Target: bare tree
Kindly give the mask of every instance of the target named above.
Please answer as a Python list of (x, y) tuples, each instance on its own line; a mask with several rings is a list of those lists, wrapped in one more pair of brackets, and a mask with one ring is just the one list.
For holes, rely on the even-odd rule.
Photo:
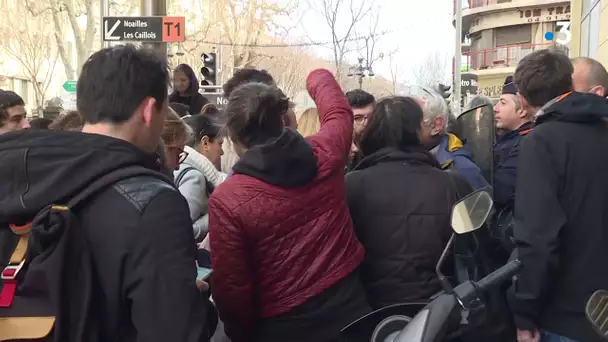
[(345, 55), (352, 51), (356, 33), (356, 27), (372, 10), (372, 1), (362, 0), (321, 0), (320, 10), (314, 3), (310, 5), (322, 16), (331, 36), (331, 48), (333, 55), (333, 63), (336, 70), (335, 75), (338, 81), (342, 81), (343, 71), (343, 67), (345, 64)]
[[(51, 83), (57, 60), (57, 55), (53, 48), (53, 38), (47, 27), (50, 22), (49, 15), (32, 16), (22, 5), (17, 5), (17, 9), (8, 16), (3, 19), (0, 25), (0, 36), (3, 42), (0, 47), (3, 50), (21, 65), (22, 71), (32, 84), (34, 89), (37, 109), (41, 109), (44, 105), (46, 98), (46, 94)], [(27, 26), (22, 24), (27, 21)]]
[[(93, 49), (94, 40), (99, 24), (99, 19), (94, 10), (94, 0), (24, 0), (28, 10), (34, 17), (42, 15), (50, 15), (52, 20), (55, 43), (65, 69), (66, 77), (71, 80), (76, 79), (81, 67), (90, 55)], [(65, 33), (66, 29), (73, 34), (76, 53), (76, 64), (73, 63), (72, 58), (66, 45), (66, 37)], [(79, 18), (84, 17), (86, 21), (83, 29), (79, 24)]]
[(396, 95), (398, 93), (399, 81), (398, 83), (399, 73), (399, 64), (395, 62), (395, 56), (398, 50), (393, 50), (388, 54), (391, 80), (390, 78), (392, 89), (392, 95)]
[(260, 55), (267, 57), (258, 63), (257, 67), (268, 70), (272, 74), (279, 86), (288, 96), (293, 97), (299, 92), (305, 89), (305, 80), (311, 70), (317, 67), (325, 67), (322, 62), (317, 61), (313, 55), (304, 48), (286, 47), (278, 47), (274, 48), (265, 49), (264, 54), (260, 53)]
[(256, 46), (273, 39), (269, 38), (272, 33), (281, 30), (281, 26), (277, 23), (276, 18), (279, 16), (287, 16), (290, 11), (290, 4), (284, 5), (274, 1), (264, 0), (221, 0), (215, 2), (220, 37), (226, 40), (229, 46), (229, 56), (232, 68), (239, 68), (252, 67), (258, 58)]
[(448, 78), (448, 73), (449, 59), (447, 55), (436, 50), (435, 52), (428, 54), (424, 60), (412, 69), (414, 83), (421, 86), (435, 87), (438, 82), (446, 82)]
[(370, 13), (369, 18), (369, 26), (365, 33), (362, 36), (358, 31), (355, 35), (355, 40), (359, 57), (363, 58), (367, 68), (372, 69), (375, 63), (383, 59), (384, 52), (376, 53), (376, 45), (382, 36), (388, 33), (387, 31), (379, 32), (378, 28), (381, 10), (380, 12), (379, 8), (375, 11)]

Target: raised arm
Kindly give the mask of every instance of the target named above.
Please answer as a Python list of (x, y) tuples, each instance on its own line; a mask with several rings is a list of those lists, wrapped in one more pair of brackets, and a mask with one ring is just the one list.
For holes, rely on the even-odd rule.
[(310, 96), (316, 103), (320, 119), (320, 131), (307, 139), (322, 150), (326, 152), (325, 155), (329, 157), (338, 166), (343, 167), (351, 147), (353, 130), (353, 116), (352, 111), (344, 94), (341, 88), (330, 71), (323, 69), (317, 69), (310, 73), (307, 79), (307, 88)]

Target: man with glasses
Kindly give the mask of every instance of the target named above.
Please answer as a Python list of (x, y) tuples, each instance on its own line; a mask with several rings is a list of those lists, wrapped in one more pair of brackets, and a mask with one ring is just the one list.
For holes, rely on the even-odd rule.
[(574, 91), (585, 93), (592, 93), (605, 98), (608, 96), (608, 72), (600, 62), (591, 58), (584, 57), (580, 57), (572, 60), (574, 71), (572, 75)]
[(17, 131), (30, 128), (30, 124), (26, 116), (25, 104), (23, 100), (19, 95), (12, 91), (4, 91), (0, 90), (0, 134), (9, 133), (7, 132)]
[(366, 127), (367, 123), (373, 112), (375, 101), (375, 99), (373, 95), (364, 91), (360, 89), (356, 89), (345, 93), (348, 100), (350, 106), (353, 111), (354, 119), (354, 133), (356, 137), (359, 137), (362, 131)]

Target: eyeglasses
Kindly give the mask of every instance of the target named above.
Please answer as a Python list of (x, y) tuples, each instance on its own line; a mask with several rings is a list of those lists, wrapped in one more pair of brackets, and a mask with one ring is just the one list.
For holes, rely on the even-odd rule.
[(362, 124), (368, 121), (370, 117), (370, 115), (355, 115), (354, 118), (354, 122), (358, 124)]

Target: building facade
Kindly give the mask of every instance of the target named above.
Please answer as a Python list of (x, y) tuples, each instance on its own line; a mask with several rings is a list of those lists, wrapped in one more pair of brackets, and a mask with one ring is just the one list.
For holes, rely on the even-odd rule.
[(571, 57), (580, 57), (578, 56), (590, 57), (598, 60), (606, 67), (608, 67), (608, 0), (572, 0), (571, 6), (572, 10), (571, 31), (572, 39), (570, 43), (571, 49)]
[[(505, 78), (513, 74), (518, 62), (529, 53), (537, 50), (555, 46), (568, 50), (567, 34), (570, 24), (572, 8), (569, 1), (557, 0), (465, 0), (460, 3), (463, 7), (462, 16), (463, 41), (461, 70), (477, 75), (477, 93), (493, 98), (500, 96)], [(462, 0), (454, 0), (456, 5)]]

